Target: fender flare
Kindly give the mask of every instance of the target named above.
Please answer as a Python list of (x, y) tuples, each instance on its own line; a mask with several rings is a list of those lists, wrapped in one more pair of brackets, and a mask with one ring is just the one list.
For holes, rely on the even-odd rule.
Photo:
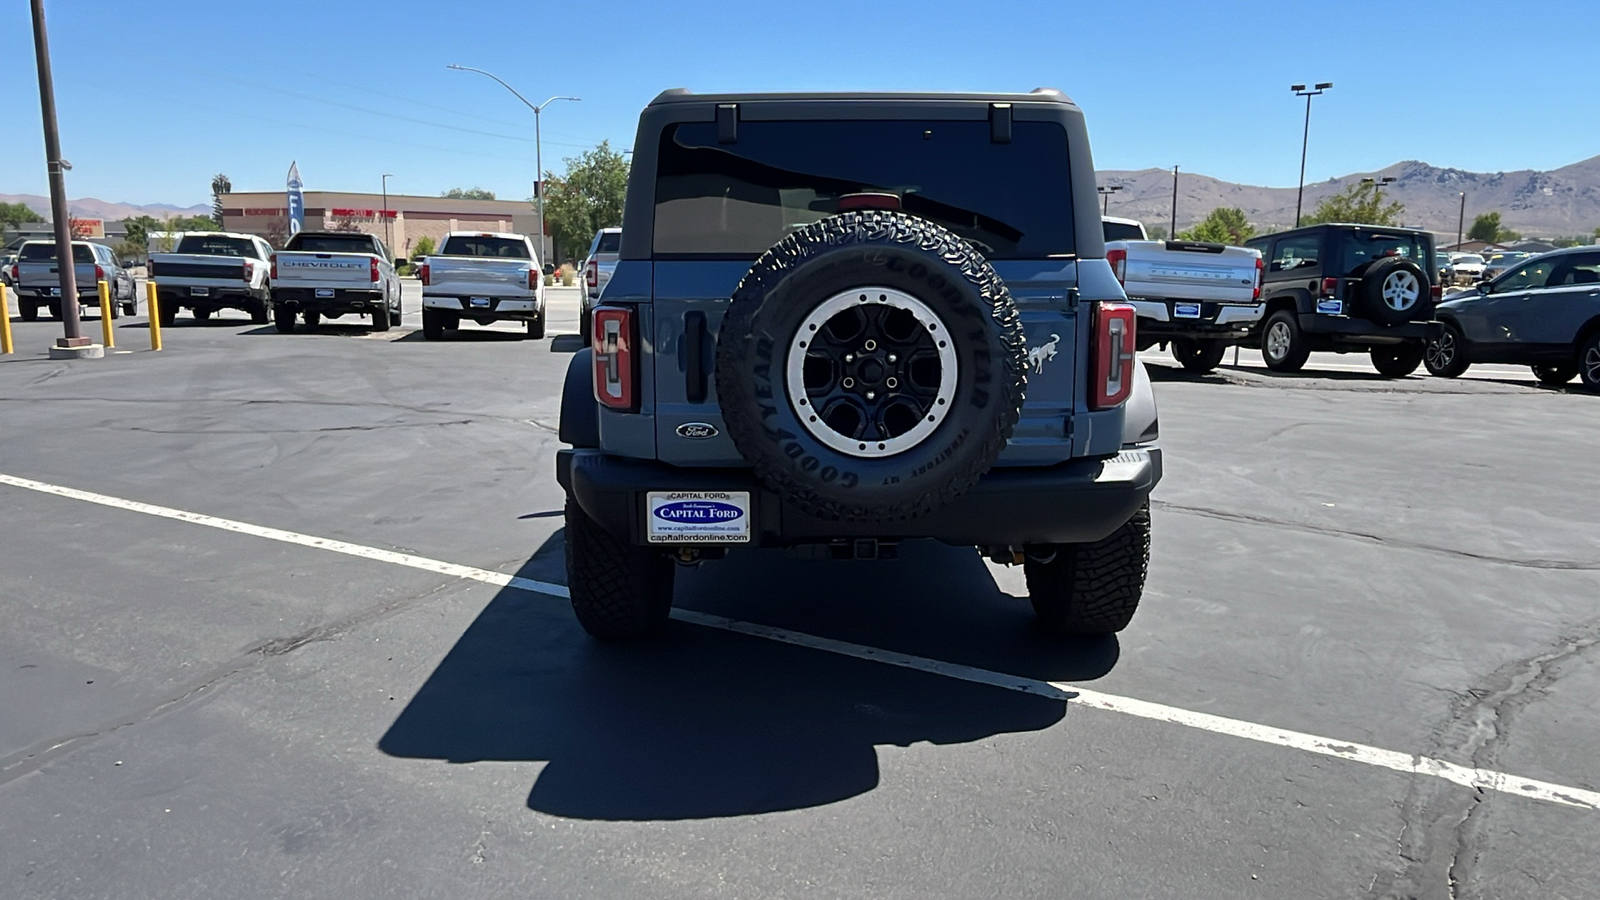
[(583, 348), (574, 353), (570, 361), (563, 385), (558, 431), (559, 440), (574, 447), (583, 448), (598, 448), (600, 444), (598, 428), (599, 417), (598, 404), (594, 397), (593, 379), (592, 348)]
[(1142, 361), (1135, 360), (1133, 388), (1124, 408), (1122, 445), (1128, 446), (1151, 443), (1159, 438), (1158, 412), (1153, 387)]

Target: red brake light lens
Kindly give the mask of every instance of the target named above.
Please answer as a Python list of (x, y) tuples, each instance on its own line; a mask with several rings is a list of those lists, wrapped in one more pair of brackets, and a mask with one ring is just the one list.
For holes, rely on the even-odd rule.
[(254, 263), (248, 260), (243, 263), (243, 271), (242, 269), (243, 280), (248, 283), (253, 279)]
[(598, 283), (598, 270), (597, 263), (591, 260), (586, 267), (586, 277), (587, 285), (591, 288), (597, 287)]
[(1336, 297), (1339, 285), (1339, 279), (1336, 277), (1326, 277), (1322, 279), (1321, 288), (1323, 295), (1329, 297)]
[(373, 257), (369, 259), (369, 280), (375, 283), (380, 282), (380, 276), (379, 261), (377, 257)]
[(1094, 313), (1094, 333), (1090, 360), (1092, 387), (1090, 409), (1100, 410), (1112, 408), (1126, 401), (1131, 392), (1133, 383), (1133, 368), (1136, 356), (1136, 321), (1134, 307), (1130, 304), (1115, 302), (1101, 302), (1096, 305)]
[(430, 285), (430, 265), (425, 262), (420, 267), (420, 280), (422, 285), (426, 286)]
[(632, 309), (601, 306), (593, 309), (592, 340), (595, 396), (600, 403), (611, 409), (631, 412), (637, 408), (635, 388), (636, 376), (636, 361), (633, 354), (634, 340), (634, 315)]
[(1255, 260), (1255, 283), (1253, 291), (1253, 300), (1259, 300), (1262, 293), (1264, 273), (1264, 259), (1258, 255)]
[(538, 272), (538, 268), (530, 268), (527, 272), (527, 286), (531, 289), (537, 289), (539, 283)]
[(1106, 250), (1106, 258), (1119, 282), (1125, 284), (1126, 266), (1127, 255), (1125, 250), (1121, 249)]
[(277, 260), (275, 253), (268, 258), (270, 263), (269, 274), (269, 278), (275, 281), (278, 277)]
[(95, 265), (95, 277), (97, 282), (105, 280), (105, 275), (103, 267), (99, 265)]

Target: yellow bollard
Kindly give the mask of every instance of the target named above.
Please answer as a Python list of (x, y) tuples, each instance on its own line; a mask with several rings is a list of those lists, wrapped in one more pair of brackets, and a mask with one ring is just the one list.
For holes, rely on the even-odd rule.
[(152, 351), (162, 351), (162, 343), (159, 320), (160, 318), (157, 286), (154, 281), (146, 281), (147, 310)]
[(99, 304), (104, 346), (107, 350), (115, 348), (111, 319), (111, 301), (109, 285), (102, 279), (98, 282)]
[(10, 324), (9, 306), (7, 294), (7, 288), (4, 284), (0, 284), (0, 354), (10, 354), (14, 353), (14, 348)]

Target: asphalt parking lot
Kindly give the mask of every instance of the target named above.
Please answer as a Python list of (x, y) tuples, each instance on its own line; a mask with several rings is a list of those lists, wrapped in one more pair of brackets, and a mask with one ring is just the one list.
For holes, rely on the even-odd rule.
[(1600, 879), (1600, 539), (1600, 396), (1537, 387), (1526, 369), (1481, 366), (1462, 379), (1378, 379), (1362, 357), (1318, 356), (1296, 377), (1267, 375), (1256, 353), (1201, 379), (1152, 352), (1167, 473), (1155, 497), (1152, 571), (1140, 613), (1117, 639), (1062, 643), (1034, 630), (1019, 571), (987, 564), (969, 549), (917, 544), (896, 561), (817, 564), (749, 550), (680, 577), (677, 618), (664, 641), (600, 646), (582, 634), (563, 598), (562, 495), (552, 476), (561, 378), (576, 341), (577, 290), (555, 290), (550, 339), (527, 341), (510, 325), (424, 342), (412, 281), (402, 329), (374, 335), (355, 321), (284, 336), (237, 315), (164, 329), (166, 351), (148, 353), (144, 317), (116, 321), (120, 353), (99, 361), (49, 362), (43, 352), (60, 323), (13, 323), (20, 354), (0, 359), (0, 885), (16, 898), (416, 897), (1593, 897)]

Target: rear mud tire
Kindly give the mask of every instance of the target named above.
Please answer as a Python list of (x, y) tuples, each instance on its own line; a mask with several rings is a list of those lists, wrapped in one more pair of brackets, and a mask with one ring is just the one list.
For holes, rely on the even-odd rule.
[(271, 317), (271, 310), (270, 301), (266, 299), (253, 300), (249, 308), (249, 313), (252, 324), (263, 325), (268, 323)]
[[(1020, 317), (1007, 289), (988, 262), (964, 240), (939, 225), (899, 212), (871, 211), (836, 215), (795, 231), (764, 253), (736, 288), (717, 341), (716, 388), (730, 437), (766, 486), (809, 514), (834, 521), (877, 522), (904, 520), (944, 506), (976, 482), (988, 470), (1010, 436), (1024, 398), (1027, 349)], [(852, 437), (830, 431), (831, 440), (864, 453), (846, 452), (812, 432), (815, 414), (803, 420), (787, 383), (792, 353), (811, 355), (797, 333), (822, 304), (873, 288), (885, 289), (913, 299), (938, 320), (926, 332), (948, 342), (955, 387), (947, 403), (910, 413), (913, 421), (938, 423), (926, 435), (893, 452), (875, 456), (871, 445), (891, 438)], [(825, 364), (844, 366), (843, 355)]]
[(1268, 369), (1275, 372), (1292, 373), (1301, 370), (1309, 358), (1310, 350), (1293, 311), (1289, 310), (1280, 310), (1271, 315), (1262, 329), (1261, 353)]
[(424, 307), (422, 311), (422, 329), (425, 340), (439, 340), (443, 338), (445, 329), (445, 317), (443, 313), (435, 309)]
[(19, 297), (19, 311), (21, 319), (26, 322), (33, 322), (39, 320), (39, 306), (29, 298), (23, 298)]
[(372, 310), (372, 330), (375, 332), (387, 332), (390, 328), (390, 316), (391, 312), (388, 307), (380, 305)]
[(165, 299), (157, 297), (157, 318), (161, 327), (174, 327), (178, 310), (177, 301), (171, 298)]
[(192, 312), (193, 318), (200, 323), (205, 323), (211, 318), (212, 312), (211, 308), (201, 307), (195, 307)]
[(603, 640), (637, 639), (660, 631), (665, 627), (671, 610), (676, 564), (656, 548), (634, 546), (617, 539), (589, 517), (575, 501), (568, 498), (565, 509), (565, 543), (569, 593), (573, 610), (586, 633)]
[(1221, 362), (1228, 346), (1222, 341), (1212, 340), (1184, 339), (1180, 338), (1173, 341), (1171, 348), (1172, 355), (1186, 371), (1197, 374), (1205, 374), (1214, 370)]
[(1042, 626), (1060, 635), (1106, 635), (1126, 629), (1138, 607), (1148, 568), (1150, 545), (1150, 518), (1148, 504), (1109, 536), (1095, 543), (1034, 548), (1029, 553), (1054, 552), (1054, 558), (1044, 563), (1029, 557), (1023, 565), (1031, 603)]
[(1391, 378), (1404, 377), (1413, 373), (1422, 364), (1424, 355), (1424, 345), (1419, 342), (1411, 342), (1398, 345), (1382, 345), (1373, 347), (1368, 351), (1372, 364), (1379, 374)]
[(321, 321), (321, 315), (319, 311), (309, 310), (303, 313), (302, 317), (307, 327), (314, 328), (318, 327)]
[(295, 328), (296, 315), (293, 308), (285, 305), (275, 305), (273, 309), (273, 318), (275, 329), (281, 333), (292, 333)]
[(542, 339), (545, 335), (545, 331), (544, 314), (539, 314), (536, 318), (526, 321), (526, 334), (529, 339)]

